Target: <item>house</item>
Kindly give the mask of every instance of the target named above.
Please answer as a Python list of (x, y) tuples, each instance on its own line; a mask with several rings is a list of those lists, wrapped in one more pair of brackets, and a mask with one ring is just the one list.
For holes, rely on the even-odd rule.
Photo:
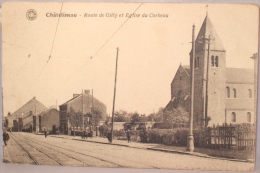
[[(194, 125), (200, 127), (211, 126), (215, 124), (231, 123), (235, 124), (240, 123), (255, 123), (254, 96), (254, 69), (232, 68), (226, 67), (226, 51), (211, 22), (207, 14), (197, 36), (195, 41), (194, 88)], [(171, 83), (171, 99), (165, 107), (164, 112), (171, 111), (179, 107), (183, 107), (188, 112), (190, 112), (190, 85), (191, 75), (190, 66), (184, 65), (180, 65)], [(190, 61), (191, 63), (192, 53), (190, 53)]]
[[(29, 127), (30, 127), (31, 124), (33, 127), (33, 116), (45, 110), (47, 110), (47, 107), (46, 107), (34, 97), (13, 113), (8, 115), (7, 117), (8, 123), (8, 127), (10, 128), (14, 128), (14, 131), (20, 131), (22, 130), (24, 126)], [(36, 130), (36, 123), (34, 126), (34, 130)]]
[[(99, 110), (102, 114), (102, 120), (105, 120), (106, 115), (107, 117), (106, 109), (106, 105), (91, 95), (89, 90), (83, 90), (85, 91), (81, 94), (73, 94), (73, 98), (71, 99), (59, 106), (60, 110), (59, 114), (60, 116), (60, 129), (62, 133), (68, 134), (68, 132), (71, 127), (71, 123), (67, 115), (68, 115), (69, 112), (73, 110), (75, 112), (83, 112), (84, 115), (88, 113), (91, 113), (95, 108), (95, 110)], [(80, 128), (82, 127), (77, 127)]]
[(59, 122), (60, 124), (59, 117), (59, 111), (55, 108), (51, 108), (42, 112), (38, 115), (39, 119), (39, 131), (42, 132), (45, 130), (51, 131), (52, 133), (56, 133), (56, 132), (59, 128)]

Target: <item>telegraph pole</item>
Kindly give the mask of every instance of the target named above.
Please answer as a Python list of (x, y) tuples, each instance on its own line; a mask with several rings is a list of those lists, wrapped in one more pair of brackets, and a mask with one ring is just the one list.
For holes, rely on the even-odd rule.
[(116, 93), (116, 89), (117, 75), (117, 70), (118, 58), (118, 54), (119, 48), (117, 48), (116, 64), (115, 75), (114, 91), (113, 105), (112, 114), (112, 119), (111, 134), (111, 144), (113, 140), (113, 130), (114, 116), (115, 101)]
[(82, 90), (82, 124), (83, 122), (82, 127), (82, 133), (84, 130), (84, 97), (83, 88)]
[(190, 118), (189, 129), (189, 133), (187, 141), (188, 142), (187, 147), (187, 151), (192, 152), (194, 151), (194, 145), (193, 128), (193, 117), (194, 101), (194, 73), (195, 57), (195, 25), (193, 25), (192, 36), (192, 49), (191, 64), (191, 96), (191, 101)]

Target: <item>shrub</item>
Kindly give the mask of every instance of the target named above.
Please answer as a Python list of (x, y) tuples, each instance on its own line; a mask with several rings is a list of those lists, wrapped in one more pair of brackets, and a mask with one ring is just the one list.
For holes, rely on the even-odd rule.
[(189, 129), (185, 128), (180, 128), (182, 129), (160, 129), (144, 131), (141, 131), (139, 135), (141, 140), (141, 142), (158, 143), (164, 144), (167, 145), (186, 146), (187, 144), (187, 138), (189, 133)]

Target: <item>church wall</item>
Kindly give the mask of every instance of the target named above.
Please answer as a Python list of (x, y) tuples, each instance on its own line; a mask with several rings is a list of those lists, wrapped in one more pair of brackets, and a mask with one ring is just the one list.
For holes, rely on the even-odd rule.
[[(189, 112), (190, 110), (190, 79), (186, 71), (180, 66), (171, 84), (171, 98), (175, 98), (173, 102), (173, 106), (176, 107), (181, 106), (185, 108), (185, 110)], [(182, 95), (181, 93), (182, 90)]]
[[(210, 127), (212, 124), (223, 123), (225, 120), (225, 92), (226, 76), (225, 72), (226, 66), (226, 61), (225, 52), (215, 51), (211, 51), (210, 54), (209, 64), (208, 85), (208, 105), (207, 116), (211, 118), (210, 122), (208, 124)], [(212, 65), (211, 62), (211, 56), (218, 57), (218, 65), (216, 68), (216, 64)]]
[[(233, 109), (229, 109), (231, 110), (226, 110), (225, 122), (229, 124), (231, 123), (232, 124), (249, 123), (253, 124), (255, 121), (255, 115), (253, 110), (249, 110)], [(234, 114), (235, 113), (235, 122), (234, 120), (232, 116), (233, 116), (232, 113)], [(248, 118), (248, 114), (252, 115), (251, 116), (251, 118)]]
[[(226, 83), (226, 87), (229, 87), (230, 91), (230, 98), (234, 98), (234, 91), (233, 89), (237, 90), (236, 91), (236, 98), (250, 98), (249, 96), (249, 90), (250, 88), (252, 92), (251, 95), (252, 97), (251, 98), (254, 98), (254, 84), (252, 83), (245, 84), (241, 83)], [(227, 88), (224, 89), (226, 89), (225, 93), (226, 91), (226, 97), (225, 95), (226, 99), (228, 97), (227, 94)]]

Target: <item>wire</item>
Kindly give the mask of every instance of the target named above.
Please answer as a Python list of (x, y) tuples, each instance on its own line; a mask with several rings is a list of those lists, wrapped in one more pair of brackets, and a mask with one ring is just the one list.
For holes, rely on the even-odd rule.
[[(38, 78), (39, 77), (46, 66), (51, 58), (51, 56), (55, 40), (57, 32), (59, 22), (60, 18), (60, 15), (59, 16), (55, 32), (53, 40), (51, 49), (50, 53), (49, 58), (46, 63), (45, 63), (43, 67), (37, 75), (36, 78)], [(61, 13), (63, 7), (63, 3), (62, 1), (61, 10), (60, 8), (60, 13), (58, 14), (62, 14)], [(35, 82), (33, 85), (31, 85), (30, 89), (29, 92), (35, 84)], [(23, 96), (25, 97), (28, 93), (28, 92)]]
[[(54, 37), (51, 49), (49, 58), (47, 62), (48, 63), (51, 57), (52, 52), (55, 40), (58, 27), (60, 18), (60, 15), (59, 16), (56, 28)], [(58, 14), (62, 14), (61, 13), (63, 7), (63, 3), (62, 1), (61, 10), (60, 8), (60, 13)]]
[[(94, 54), (94, 55), (89, 58), (91, 59), (89, 59), (79, 68), (73, 73), (71, 73), (73, 74), (64, 81), (67, 82), (69, 78), (71, 78), (73, 76), (82, 68), (92, 60), (94, 56), (95, 57), (104, 47), (115, 35), (125, 24), (130, 18), (129, 16), (120, 26), (107, 40)], [(135, 13), (143, 4), (142, 2), (135, 10), (133, 13)]]

